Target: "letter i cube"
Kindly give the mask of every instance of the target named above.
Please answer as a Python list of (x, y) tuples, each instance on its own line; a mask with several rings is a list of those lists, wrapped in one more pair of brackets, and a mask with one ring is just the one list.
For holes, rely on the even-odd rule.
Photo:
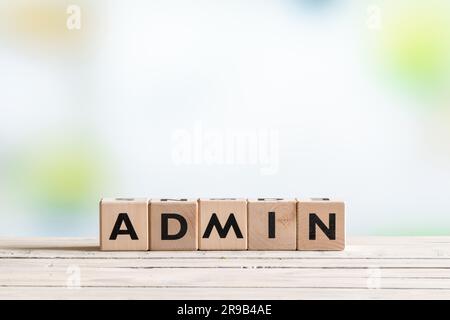
[(248, 199), (248, 250), (296, 250), (297, 241), (296, 232), (296, 199), (267, 198), (261, 198), (257, 199)]

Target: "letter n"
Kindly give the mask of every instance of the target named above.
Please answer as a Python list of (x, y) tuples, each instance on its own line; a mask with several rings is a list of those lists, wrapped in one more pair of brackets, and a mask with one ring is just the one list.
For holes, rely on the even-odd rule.
[(328, 228), (325, 224), (315, 213), (310, 213), (309, 216), (309, 240), (316, 240), (316, 226), (318, 226), (327, 237), (330, 240), (336, 240), (336, 214), (334, 213), (330, 213), (329, 216)]

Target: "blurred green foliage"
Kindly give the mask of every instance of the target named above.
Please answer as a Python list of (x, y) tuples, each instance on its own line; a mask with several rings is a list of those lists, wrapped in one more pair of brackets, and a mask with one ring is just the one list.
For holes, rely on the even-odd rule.
[(15, 190), (26, 203), (40, 214), (55, 214), (60, 215), (83, 212), (83, 208), (91, 206), (92, 202), (97, 202), (105, 184), (107, 163), (102, 155), (100, 146), (94, 144), (88, 136), (70, 134), (60, 136), (56, 133), (52, 138), (33, 142), (16, 156), (14, 161), (10, 166), (12, 170), (11, 176), (14, 180)]

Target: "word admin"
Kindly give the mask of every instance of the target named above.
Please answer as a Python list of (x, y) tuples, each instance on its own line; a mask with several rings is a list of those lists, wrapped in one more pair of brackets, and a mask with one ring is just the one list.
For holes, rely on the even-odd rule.
[(345, 206), (343, 202), (324, 198), (313, 198), (302, 200), (274, 198), (244, 199), (226, 198), (198, 199), (159, 199), (133, 198), (117, 198), (113, 199), (102, 199), (100, 203), (100, 250), (117, 251), (180, 250), (343, 250), (345, 246)]

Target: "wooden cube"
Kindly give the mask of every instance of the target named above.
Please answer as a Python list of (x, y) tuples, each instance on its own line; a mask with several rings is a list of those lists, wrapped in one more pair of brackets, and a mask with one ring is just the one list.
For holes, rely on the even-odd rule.
[(197, 199), (152, 199), (149, 204), (150, 220), (150, 250), (198, 250), (198, 220)]
[(329, 199), (330, 198), (310, 198), (312, 199), (299, 200), (297, 204), (297, 250), (344, 250), (345, 246), (345, 206), (343, 202)]
[(261, 199), (248, 199), (248, 250), (296, 250), (297, 241), (296, 234), (297, 225), (296, 224), (296, 199), (267, 198), (269, 199), (259, 198)]
[(144, 251), (149, 249), (149, 242), (148, 203), (148, 199), (144, 198), (117, 198), (115, 199), (102, 199), (100, 203), (100, 250), (119, 251), (125, 250), (130, 251), (134, 250), (139, 251)]
[(225, 198), (227, 199), (199, 199), (199, 250), (247, 250), (247, 201), (243, 199)]

